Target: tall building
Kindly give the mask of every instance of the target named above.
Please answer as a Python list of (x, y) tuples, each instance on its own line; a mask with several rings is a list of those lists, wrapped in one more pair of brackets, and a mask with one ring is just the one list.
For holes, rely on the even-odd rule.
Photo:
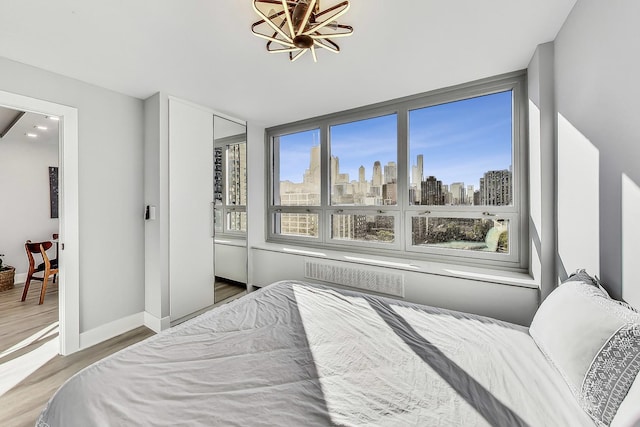
[(438, 181), (434, 176), (430, 176), (422, 182), (421, 185), (421, 204), (426, 205), (444, 205), (444, 196), (442, 192), (442, 183), (439, 179)]
[(398, 181), (397, 180), (397, 167), (395, 162), (391, 161), (384, 166), (384, 183), (387, 184)]
[(334, 182), (338, 184), (349, 184), (349, 174), (347, 173), (338, 173), (336, 177)]
[(372, 185), (378, 187), (382, 185), (382, 169), (380, 161), (375, 161), (373, 166)]
[(339, 173), (339, 158), (336, 156), (331, 156), (331, 183), (333, 184), (337, 183)]
[(332, 239), (351, 240), (365, 240), (368, 233), (367, 217), (364, 215), (333, 215), (332, 224)]
[(473, 205), (481, 205), (481, 194), (480, 190), (476, 190), (473, 194)]
[(450, 185), (450, 199), (449, 204), (454, 205), (462, 205), (466, 204), (466, 196), (465, 187), (463, 182), (455, 182)]
[(467, 186), (466, 197), (466, 204), (470, 205), (474, 205), (474, 187), (473, 185), (469, 185)]
[(359, 169), (359, 183), (363, 183), (366, 182), (365, 171), (365, 169), (363, 165), (361, 165)]
[(320, 184), (320, 171), (321, 173), (320, 164), (320, 145), (311, 147), (310, 162), (309, 169), (306, 170), (304, 175), (303, 182), (311, 184)]
[(280, 233), (283, 235), (302, 236), (317, 237), (318, 231), (318, 215), (314, 214), (298, 214), (282, 213), (280, 216)]
[(487, 171), (484, 176), (480, 181), (480, 186), (481, 204), (499, 206), (510, 205), (512, 202), (512, 175), (511, 170), (503, 170)]
[(411, 187), (415, 188), (414, 197), (412, 200), (415, 204), (421, 204), (421, 184), (423, 180), (423, 167), (424, 163), (422, 154), (417, 156), (417, 164), (412, 166), (411, 173)]
[[(280, 227), (280, 233), (284, 235), (305, 236), (316, 237), (318, 228), (318, 214), (285, 214), (281, 214), (279, 223)], [(320, 201), (320, 195), (316, 193), (289, 192), (281, 195), (281, 203), (285, 206), (310, 206), (319, 205)], [(293, 184), (299, 186), (302, 184)]]
[[(296, 183), (289, 181), (280, 181), (279, 196), (279, 203), (285, 206), (316, 206), (320, 205), (320, 184), (321, 180), (320, 175), (320, 145), (311, 147), (309, 162), (309, 168), (305, 170), (302, 183)], [(318, 229), (318, 214), (279, 214), (279, 221), (276, 223), (279, 228), (278, 232), (284, 235), (288, 235), (309, 236), (316, 237)]]
[(229, 199), (228, 204), (233, 205), (246, 205), (247, 190), (246, 185), (246, 143), (239, 144), (229, 144), (227, 147), (227, 163), (228, 195)]
[(384, 205), (397, 205), (397, 184), (395, 178), (392, 182), (383, 184), (382, 189), (382, 196)]
[(410, 203), (415, 204), (417, 204), (418, 196), (417, 198), (416, 193), (420, 193), (419, 192), (414, 184), (412, 184), (409, 189), (409, 197)]
[[(246, 206), (247, 200), (246, 160), (246, 143), (238, 143), (227, 145), (227, 157), (228, 203), (230, 205)], [(234, 230), (246, 230), (246, 213), (242, 212), (234, 212), (229, 215), (229, 229)]]

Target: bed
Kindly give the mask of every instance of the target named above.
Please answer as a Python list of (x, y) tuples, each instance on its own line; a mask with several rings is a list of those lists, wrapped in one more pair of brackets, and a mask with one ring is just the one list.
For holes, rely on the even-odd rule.
[[(583, 426), (607, 424), (587, 412), (564, 375), (553, 362), (550, 348), (543, 352), (527, 328), (488, 318), (296, 281), (275, 283), (127, 348), (84, 369), (66, 382), (52, 397), (37, 420), (38, 427), (77, 426), (213, 426), (358, 426), (453, 426)], [(544, 321), (538, 330), (544, 332)]]

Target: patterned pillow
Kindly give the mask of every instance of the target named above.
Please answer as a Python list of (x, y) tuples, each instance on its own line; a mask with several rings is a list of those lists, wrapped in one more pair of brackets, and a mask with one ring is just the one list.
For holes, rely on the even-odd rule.
[(580, 281), (594, 286), (599, 288), (604, 291), (604, 289), (601, 285), (599, 280), (597, 277), (593, 277), (588, 274), (585, 269), (579, 269), (574, 273), (572, 273), (569, 277), (564, 283), (572, 281)]
[[(579, 269), (574, 273), (572, 273), (569, 277), (564, 283), (575, 281), (580, 281), (584, 283), (593, 285), (593, 286), (597, 287), (608, 296), (610, 297), (606, 290), (602, 285), (600, 279), (596, 276), (591, 276), (587, 273), (585, 269)], [(611, 297), (611, 300), (620, 305), (624, 307), (637, 313), (639, 313), (639, 311), (624, 301), (616, 300)]]
[(583, 278), (566, 281), (549, 295), (541, 305), (533, 319), (529, 332), (540, 349), (560, 373), (583, 408), (598, 425), (610, 426), (640, 371), (640, 314), (620, 305), (597, 286)]

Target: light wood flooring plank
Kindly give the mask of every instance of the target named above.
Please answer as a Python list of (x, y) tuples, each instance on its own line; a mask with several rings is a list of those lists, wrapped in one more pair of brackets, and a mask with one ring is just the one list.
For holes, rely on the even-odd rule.
[[(56, 355), (44, 365), (28, 376), (0, 397), (0, 426), (13, 427), (34, 426), (37, 417), (50, 397), (70, 377), (88, 365), (132, 344), (151, 336), (153, 332), (145, 327), (141, 327), (100, 344), (65, 357)], [(51, 330), (50, 326), (58, 320), (58, 287), (49, 283), (44, 304), (40, 306), (37, 304), (41, 287), (40, 283), (33, 283), (30, 288), (26, 302), (20, 302), (22, 287), (0, 293), (0, 354), (42, 330)], [(0, 370), (3, 364), (28, 359), (31, 351), (36, 351), (54, 340), (58, 340), (58, 335), (55, 331), (51, 336), (35, 340), (22, 348), (0, 357)]]
[(227, 281), (220, 278), (216, 278), (214, 289), (215, 303), (221, 302), (238, 294), (246, 291), (246, 285), (235, 282)]

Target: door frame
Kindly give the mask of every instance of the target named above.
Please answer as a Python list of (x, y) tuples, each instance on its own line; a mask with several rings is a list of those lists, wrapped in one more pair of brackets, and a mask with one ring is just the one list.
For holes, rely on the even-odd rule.
[(60, 345), (59, 354), (67, 355), (80, 350), (79, 305), (79, 167), (78, 142), (78, 112), (77, 108), (3, 91), (0, 91), (0, 105), (18, 110), (59, 117), (59, 225), (60, 245), (59, 270), (59, 339)]

